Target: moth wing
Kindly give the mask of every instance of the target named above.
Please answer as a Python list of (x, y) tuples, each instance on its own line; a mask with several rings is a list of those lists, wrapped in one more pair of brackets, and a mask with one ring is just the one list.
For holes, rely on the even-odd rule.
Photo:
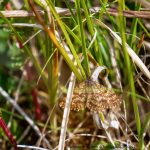
[(90, 110), (91, 111), (97, 113), (97, 112), (101, 112), (106, 109), (109, 108), (116, 106), (122, 103), (122, 100), (115, 94), (116, 93), (112, 91), (101, 85), (97, 82), (92, 81), (90, 84), (91, 89), (87, 97), (87, 101), (86, 105)]
[[(87, 95), (85, 88), (85, 82), (80, 83), (78, 86), (76, 86), (73, 92), (73, 96), (72, 97), (70, 109), (76, 111), (83, 110), (81, 109), (85, 108), (86, 105)], [(66, 100), (67, 97), (66, 97), (59, 103), (60, 107), (65, 108)]]

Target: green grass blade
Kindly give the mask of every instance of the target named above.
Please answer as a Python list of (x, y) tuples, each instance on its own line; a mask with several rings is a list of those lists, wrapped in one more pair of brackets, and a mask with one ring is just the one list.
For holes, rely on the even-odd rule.
[[(134, 40), (135, 42), (136, 38), (133, 36), (132, 35), (136, 35), (137, 29), (137, 24), (138, 18), (134, 18), (132, 22), (130, 33), (131, 34), (130, 38), (129, 36), (128, 43), (131, 48)], [(136, 1), (135, 3), (135, 11), (140, 11), (141, 5), (138, 5)]]
[(76, 37), (76, 33), (75, 35), (72, 30), (64, 23), (64, 25), (66, 29), (69, 33), (70, 34), (72, 35), (77, 42), (81, 45), (82, 45), (82, 43), (78, 37), (77, 35)]
[(101, 0), (99, 0), (99, 1), (106, 13), (110, 20), (113, 27), (113, 29), (116, 33), (117, 29), (112, 16), (110, 16), (106, 8)]
[[(101, 22), (103, 14), (105, 10), (104, 9), (102, 6), (100, 13), (99, 14), (99, 18), (98, 18)], [(108, 0), (104, 0), (103, 4), (104, 2), (104, 6), (107, 4)]]
[[(51, 97), (53, 97), (52, 94), (52, 88), (53, 82), (52, 84), (53, 78), (53, 55), (49, 61), (49, 56), (51, 56), (53, 52), (53, 43), (49, 36), (48, 35), (46, 31), (45, 32), (45, 43), (46, 59), (47, 67), (48, 79), (48, 83), (50, 87), (50, 90), (48, 91), (49, 93), (51, 106), (53, 106), (55, 102), (54, 102), (55, 100)], [(44, 17), (44, 21), (47, 26), (48, 23), (48, 18), (47, 13), (45, 10)]]
[(150, 33), (148, 31), (144, 26), (140, 20), (138, 20), (138, 22), (141, 27), (145, 32), (150, 39)]
[[(137, 18), (138, 20), (138, 22), (141, 27), (146, 33), (148, 37), (150, 37), (150, 33), (148, 31), (144, 26), (141, 21)], [(126, 9), (129, 10), (131, 10), (127, 7), (126, 5)]]
[(87, 66), (88, 72), (90, 75), (90, 70), (88, 60), (86, 49), (86, 45), (84, 31), (83, 27), (81, 14), (80, 5), (80, 1), (78, 0), (76, 0), (75, 3), (77, 15), (78, 25), (79, 23), (79, 30), (81, 35), (82, 49), (82, 50), (84, 57), (83, 63), (84, 61), (86, 68)]
[(75, 23), (78, 24), (77, 20), (69, 4), (67, 0), (64, 0), (71, 13), (72, 16)]
[[(41, 40), (42, 38), (40, 34), (38, 34), (36, 36), (38, 40), (39, 46), (40, 44), (40, 49), (42, 50), (44, 57), (46, 57), (45, 48), (45, 46), (43, 40)], [(24, 0), (27, 10), (30, 10), (30, 8), (27, 0)], [(32, 16), (31, 20), (32, 18), (32, 23), (36, 24), (36, 22), (34, 18)], [(39, 29), (35, 27), (34, 29), (36, 33), (40, 32), (39, 31)]]
[(41, 7), (46, 11), (46, 9), (44, 5), (38, 0), (32, 0)]
[(74, 48), (72, 43), (64, 26), (62, 21), (57, 12), (55, 9), (55, 8), (52, 2), (50, 1), (52, 0), (46, 0), (46, 1), (54, 16), (61, 28), (65, 36), (69, 46), (74, 57), (80, 70), (82, 74), (84, 79), (86, 79), (86, 76), (81, 64), (79, 59)]
[(149, 112), (145, 120), (141, 130), (140, 137), (142, 138), (143, 137), (143, 133), (144, 133), (147, 127), (150, 120), (150, 112)]
[[(130, 88), (132, 93), (135, 93), (135, 89), (134, 84), (133, 75), (132, 71), (131, 64), (129, 56), (127, 52), (125, 41), (124, 28), (124, 20), (122, 16), (122, 0), (119, 0), (119, 20), (118, 24), (120, 24), (120, 33), (122, 40), (122, 47), (124, 55), (125, 62), (127, 67), (127, 69), (128, 75), (127, 73), (129, 84), (130, 84)], [(134, 110), (136, 121), (136, 123), (138, 135), (139, 136), (141, 131), (141, 127), (139, 113), (138, 106), (136, 98), (136, 96), (132, 95), (132, 98)]]
[[(94, 36), (95, 32), (93, 22), (91, 18), (90, 19), (90, 15), (91, 17), (88, 5), (85, 3), (85, 0), (82, 0), (81, 2), (84, 12), (86, 19), (89, 32), (91, 36), (91, 38)], [(93, 45), (93, 47), (97, 61), (98, 61), (99, 65), (103, 65), (103, 59), (100, 48), (98, 44), (98, 42), (96, 38)], [(98, 27), (97, 30), (99, 30)]]
[(140, 144), (139, 144), (140, 146), (140, 150), (144, 150), (143, 137), (144, 131), (145, 133), (146, 128), (148, 128), (148, 126), (150, 119), (150, 112), (149, 112), (146, 118), (142, 127), (139, 139)]

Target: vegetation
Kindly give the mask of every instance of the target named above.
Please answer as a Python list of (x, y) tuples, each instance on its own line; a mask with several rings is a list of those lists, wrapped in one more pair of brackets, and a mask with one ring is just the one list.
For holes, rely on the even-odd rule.
[[(81, 149), (85, 148), (98, 149), (113, 149), (117, 148), (130, 149), (149, 149), (150, 142), (150, 134), (149, 127), (150, 113), (149, 108), (150, 104), (149, 81), (150, 77), (149, 64), (149, 45), (150, 38), (148, 21), (150, 4), (148, 1), (144, 0), (142, 2), (133, 0), (132, 2), (123, 0), (96, 0), (92, 1), (88, 0), (66, 0), (62, 1), (48, 0), (26, 0), (22, 1), (16, 0), (2, 0), (0, 3), (0, 127), (0, 149), (11, 149), (12, 146), (17, 150), (21, 149), (17, 145), (25, 145), (26, 148), (32, 148), (27, 145), (52, 149), (58, 146), (59, 150), (69, 147)], [(121, 105), (98, 114), (93, 114), (87, 109), (78, 112), (70, 111), (70, 103), (76, 79), (78, 84), (84, 81), (91, 76), (95, 69), (103, 65), (99, 75), (99, 82), (111, 89), (124, 101)], [(64, 110), (57, 105), (67, 95), (68, 106)], [(103, 76), (108, 75), (108, 77)]]

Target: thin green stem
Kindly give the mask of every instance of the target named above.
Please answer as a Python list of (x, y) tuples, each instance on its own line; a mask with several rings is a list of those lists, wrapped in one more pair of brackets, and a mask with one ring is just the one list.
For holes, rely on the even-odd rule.
[(79, 29), (81, 36), (82, 47), (82, 51), (84, 56), (84, 60), (83, 61), (85, 64), (88, 70), (89, 75), (90, 74), (90, 70), (88, 60), (86, 49), (86, 44), (85, 40), (84, 31), (83, 27), (81, 14), (80, 5), (80, 0), (76, 0), (75, 2), (77, 15), (78, 25), (79, 23)]
[[(132, 93), (135, 93), (135, 89), (134, 84), (133, 75), (131, 65), (130, 59), (126, 48), (124, 32), (124, 20), (122, 16), (122, 0), (119, 0), (119, 20), (118, 25), (120, 22), (120, 33), (122, 40), (122, 47), (124, 55), (125, 63), (127, 67), (127, 69), (128, 75), (127, 73), (129, 84), (130, 84), (130, 88)], [(139, 113), (138, 106), (136, 98), (136, 96), (132, 95), (132, 98), (134, 110), (135, 115), (136, 123), (137, 128), (138, 136), (140, 136), (141, 128)]]

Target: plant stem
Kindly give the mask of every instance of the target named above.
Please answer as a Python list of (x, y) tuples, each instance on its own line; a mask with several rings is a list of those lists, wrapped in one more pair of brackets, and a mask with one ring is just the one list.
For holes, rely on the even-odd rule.
[[(17, 143), (13, 137), (10, 131), (7, 127), (2, 117), (1, 116), (3, 114), (0, 114), (0, 124), (1, 127), (8, 138), (15, 150), (21, 150), (18, 146), (17, 148)], [(1, 109), (0, 111), (1, 113)]]

